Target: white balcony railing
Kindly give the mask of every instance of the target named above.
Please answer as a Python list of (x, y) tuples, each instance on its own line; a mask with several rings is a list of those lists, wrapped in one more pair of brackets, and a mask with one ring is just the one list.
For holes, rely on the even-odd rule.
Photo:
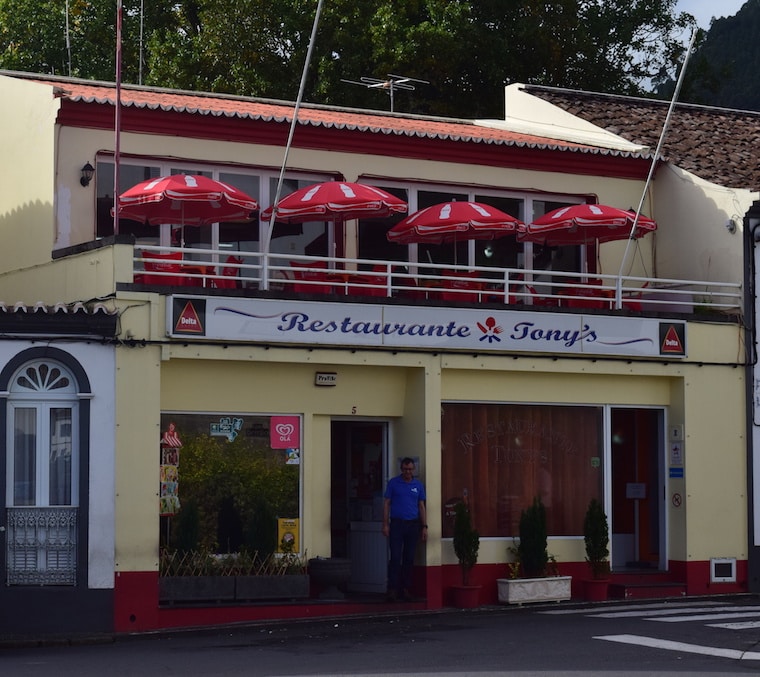
[(742, 287), (740, 283), (544, 271), (440, 264), (330, 257), (326, 258), (272, 253), (266, 256), (259, 253), (224, 250), (147, 246), (135, 248), (134, 267), (134, 282), (146, 285), (217, 289), (254, 289), (329, 298), (384, 297), (407, 299), (411, 302), (492, 303), (606, 310), (620, 309), (647, 312), (706, 312), (736, 314), (742, 311)]

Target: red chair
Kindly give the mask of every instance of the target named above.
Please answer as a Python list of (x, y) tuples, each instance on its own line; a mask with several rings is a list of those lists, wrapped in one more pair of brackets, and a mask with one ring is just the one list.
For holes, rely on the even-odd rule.
[(411, 300), (424, 300), (427, 298), (425, 289), (419, 286), (416, 279), (412, 277), (408, 277), (406, 278), (400, 278), (396, 281), (396, 285), (405, 287), (405, 289), (399, 290), (398, 294), (400, 298), (403, 298)]
[(451, 271), (446, 270), (443, 274), (441, 281), (443, 286), (440, 292), (440, 298), (445, 301), (462, 302), (478, 302), (480, 299), (480, 294), (484, 289), (484, 283), (478, 280), (448, 279), (454, 277), (460, 278), (469, 277), (477, 277), (478, 273), (475, 271), (471, 272)]
[[(301, 262), (303, 261), (291, 261), (290, 266), (293, 271), (294, 278), (296, 281), (292, 286), (293, 290), (300, 293), (314, 294), (316, 293), (329, 294), (333, 294), (333, 286), (327, 282), (326, 278), (327, 274), (327, 264), (323, 261)], [(316, 268), (325, 270), (306, 270)]]
[[(358, 273), (350, 275), (349, 282), (354, 282), (354, 285), (349, 284), (348, 290), (348, 294), (353, 295), (358, 295), (378, 297), (383, 297), (387, 295), (385, 286), (386, 282), (385, 276)], [(368, 285), (366, 286), (353, 286), (357, 284), (360, 285)]]
[(536, 306), (551, 307), (555, 307), (559, 306), (559, 300), (554, 298), (541, 296), (533, 286), (525, 284), (525, 288), (531, 296), (532, 305)]
[(229, 289), (240, 288), (239, 271), (237, 265), (242, 264), (244, 259), (231, 255), (225, 261), (227, 265), (222, 268), (221, 273), (222, 277), (213, 279), (212, 286), (218, 288)]
[[(187, 280), (185, 276), (181, 275), (183, 254), (182, 251), (178, 251), (165, 254), (150, 252), (142, 252), (146, 274), (142, 276), (144, 284), (157, 285), (172, 285), (183, 286), (187, 285)], [(157, 275), (151, 275), (150, 273), (176, 273), (176, 275), (163, 274)]]
[(625, 295), (622, 300), (622, 305), (624, 309), (640, 312), (644, 309), (641, 300), (643, 297), (643, 291), (649, 286), (649, 280), (647, 282), (643, 284), (639, 291)]

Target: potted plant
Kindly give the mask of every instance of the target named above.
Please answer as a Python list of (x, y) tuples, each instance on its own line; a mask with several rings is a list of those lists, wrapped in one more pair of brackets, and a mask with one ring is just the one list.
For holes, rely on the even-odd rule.
[(511, 604), (520, 604), (529, 602), (569, 600), (571, 596), (571, 576), (557, 576), (554, 558), (548, 554), (547, 537), (546, 511), (540, 497), (535, 497), (531, 505), (522, 511), (519, 524), (519, 541), (517, 546), (508, 550), (515, 556), (515, 561), (509, 564), (511, 578), (497, 579), (499, 601)]
[(608, 579), (610, 570), (609, 559), (609, 536), (608, 521), (602, 504), (594, 497), (589, 503), (584, 520), (584, 538), (586, 557), (591, 573), (591, 579), (584, 581), (585, 597), (591, 601), (601, 601), (607, 598)]
[(472, 526), (471, 514), (467, 505), (460, 501), (455, 505), (455, 512), (453, 542), (454, 550), (459, 562), (461, 574), (461, 585), (452, 587), (454, 605), (459, 608), (473, 608), (478, 606), (480, 585), (470, 585), (470, 573), (477, 562), (479, 549), (479, 532)]

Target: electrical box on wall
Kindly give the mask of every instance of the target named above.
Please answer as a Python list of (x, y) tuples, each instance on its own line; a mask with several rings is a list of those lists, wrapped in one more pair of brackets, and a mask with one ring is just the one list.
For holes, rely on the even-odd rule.
[(710, 579), (711, 583), (722, 582), (736, 582), (736, 558), (710, 558)]

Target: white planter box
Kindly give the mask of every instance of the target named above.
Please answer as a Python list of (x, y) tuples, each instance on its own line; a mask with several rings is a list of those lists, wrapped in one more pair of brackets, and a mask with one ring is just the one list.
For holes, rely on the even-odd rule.
[(526, 579), (497, 579), (498, 591), (498, 602), (508, 604), (519, 604), (535, 602), (571, 600), (571, 576), (556, 576), (552, 577)]

